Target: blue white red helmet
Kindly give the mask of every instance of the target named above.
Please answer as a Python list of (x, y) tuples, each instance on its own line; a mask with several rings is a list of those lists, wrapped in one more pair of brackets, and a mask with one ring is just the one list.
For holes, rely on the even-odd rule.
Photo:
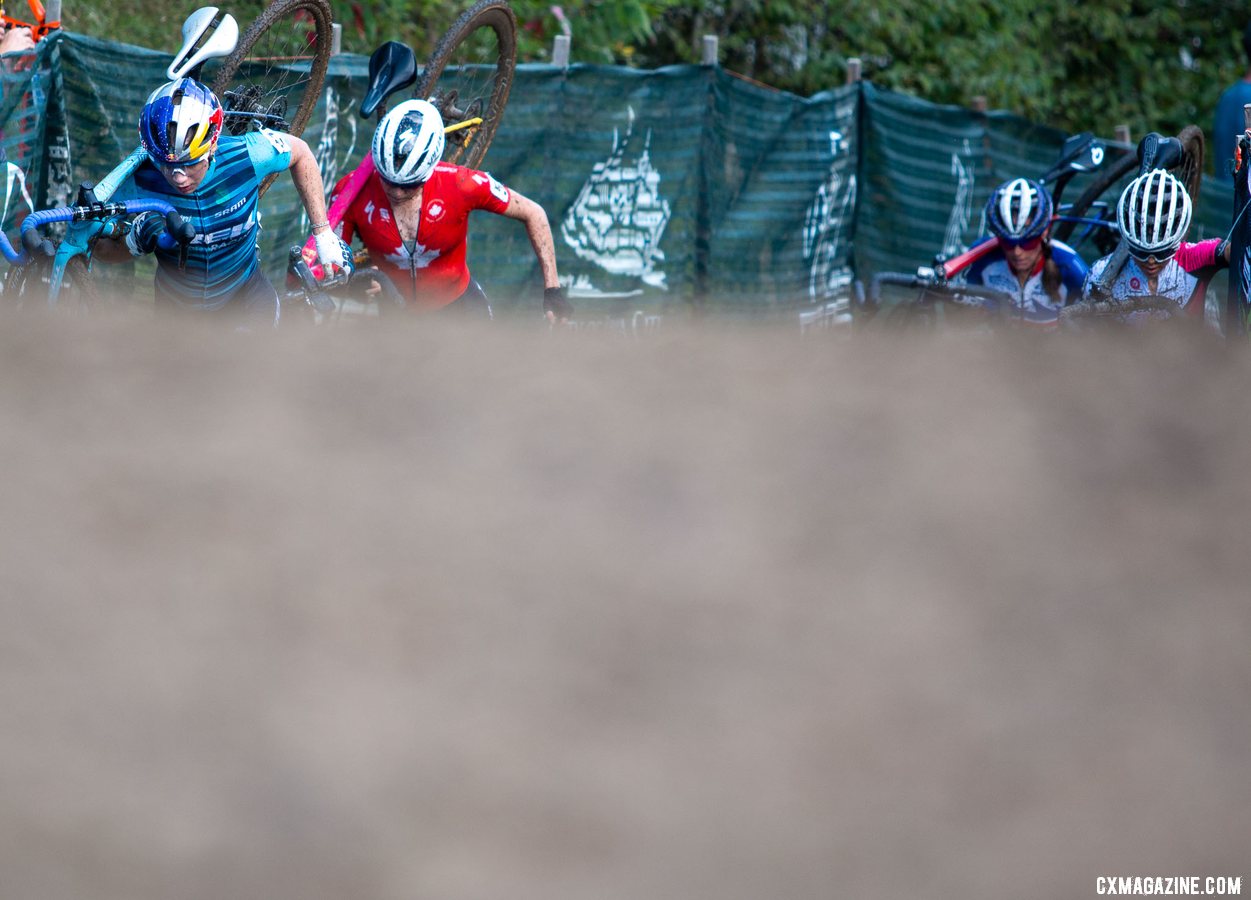
[(988, 229), (997, 237), (1010, 241), (1027, 241), (1042, 235), (1050, 225), (1053, 209), (1052, 200), (1045, 186), (1038, 182), (1023, 178), (1017, 178), (1000, 184), (991, 194), (985, 209), (985, 218)]
[(1170, 255), (1176, 251), (1189, 229), (1192, 215), (1192, 202), (1185, 185), (1168, 171), (1156, 169), (1135, 178), (1125, 189), (1118, 204), (1117, 216), (1121, 234), (1130, 250), (1144, 256), (1151, 254), (1162, 256)]
[(412, 185), (424, 183), (442, 157), (445, 141), (443, 121), (437, 108), (426, 100), (412, 99), (400, 104), (386, 114), (377, 127), (372, 142), (372, 154), (375, 166), (385, 180), (395, 184)]
[(142, 145), (152, 159), (159, 163), (188, 163), (197, 161), (209, 153), (214, 142), (221, 133), (224, 114), (220, 102), (210, 89), (192, 78), (183, 78), (167, 83), (151, 93), (141, 113), (139, 131)]

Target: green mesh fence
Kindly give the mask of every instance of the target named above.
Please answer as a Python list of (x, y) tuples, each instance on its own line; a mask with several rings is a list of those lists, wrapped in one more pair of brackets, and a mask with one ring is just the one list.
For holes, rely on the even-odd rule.
[[(993, 185), (1009, 177), (1041, 175), (1053, 162), (1065, 134), (1014, 116), (937, 105), (860, 82), (805, 99), (748, 82), (715, 67), (681, 66), (649, 71), (582, 65), (564, 68), (520, 66), (505, 118), (484, 164), (497, 178), (543, 205), (551, 220), (562, 278), (584, 307), (679, 303), (753, 312), (821, 303), (848, 295), (853, 278), (884, 270), (908, 270), (969, 246), (983, 232), (982, 207)], [(0, 142), (14, 168), (25, 172), (36, 205), (64, 204), (83, 179), (98, 180), (136, 145), (136, 115), (149, 92), (164, 81), (169, 54), (73, 34), (42, 42), (37, 52), (0, 59)], [(367, 153), (373, 125), (356, 115), (368, 73), (364, 56), (334, 57), (324, 97), (304, 137), (315, 151), (329, 187)], [(523, 226), (504, 218), (480, 213), (471, 224), (470, 267), (499, 307), (532, 302), (541, 286), (537, 264)], [(309, 227), (289, 179), (281, 177), (263, 201), (262, 258), (271, 277), (281, 277), (289, 245), (303, 242)], [(1198, 236), (1222, 235), (1231, 221), (1228, 190), (1206, 181), (1196, 218)], [(21, 203), (11, 199), (3, 222), (11, 237)], [(1065, 198), (1075, 199), (1088, 175), (1072, 182)]]

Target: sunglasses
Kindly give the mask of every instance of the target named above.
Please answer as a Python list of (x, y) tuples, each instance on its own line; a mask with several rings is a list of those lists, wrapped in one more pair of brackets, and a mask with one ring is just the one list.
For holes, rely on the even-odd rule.
[(1001, 249), (1021, 249), (1028, 252), (1036, 250), (1041, 244), (1042, 240), (1041, 235), (1023, 240), (1014, 240), (1002, 237), (996, 237)]
[(208, 164), (210, 157), (206, 156), (197, 161), (193, 162), (170, 163), (154, 160), (154, 164), (165, 174), (171, 177), (180, 173), (185, 176), (190, 177)]
[(1176, 250), (1162, 254), (1152, 253), (1143, 253), (1130, 249), (1129, 254), (1133, 259), (1141, 263), (1148, 263), (1157, 265), (1166, 263), (1174, 257)]

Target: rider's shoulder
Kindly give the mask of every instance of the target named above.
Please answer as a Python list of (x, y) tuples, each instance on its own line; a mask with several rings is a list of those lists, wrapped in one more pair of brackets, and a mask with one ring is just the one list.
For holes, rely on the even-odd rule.
[(1073, 248), (1065, 242), (1053, 239), (1051, 245), (1053, 256), (1061, 256), (1067, 258), (1074, 258), (1081, 259), (1080, 254)]
[(242, 135), (233, 135), (223, 134), (219, 141), (219, 146), (230, 139), (228, 144), (245, 144), (251, 150), (260, 149), (265, 152), (270, 152), (280, 154), (288, 154), (292, 151), (289, 136), (281, 132), (266, 128), (262, 128), (256, 131), (248, 132)]
[(1072, 277), (1084, 276), (1089, 268), (1084, 258), (1073, 248), (1062, 241), (1052, 240), (1051, 245), (1051, 256), (1062, 271), (1075, 273)]
[(1096, 277), (1106, 269), (1109, 263), (1112, 258), (1112, 254), (1097, 259), (1090, 267), (1088, 277)]

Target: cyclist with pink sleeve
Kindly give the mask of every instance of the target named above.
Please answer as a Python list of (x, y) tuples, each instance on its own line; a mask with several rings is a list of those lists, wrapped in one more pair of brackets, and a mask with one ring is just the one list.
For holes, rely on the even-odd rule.
[(1118, 204), (1118, 224), (1130, 258), (1105, 290), (1100, 290), (1100, 280), (1115, 254), (1104, 257), (1094, 263), (1083, 286), (1083, 300), (1109, 299), (1119, 302), (1154, 296), (1174, 301), (1187, 315), (1202, 316), (1207, 285), (1218, 270), (1228, 265), (1228, 243), (1215, 238), (1195, 243), (1183, 241), (1192, 220), (1192, 203), (1186, 188), (1176, 177), (1161, 168), (1136, 177), (1125, 189)]

